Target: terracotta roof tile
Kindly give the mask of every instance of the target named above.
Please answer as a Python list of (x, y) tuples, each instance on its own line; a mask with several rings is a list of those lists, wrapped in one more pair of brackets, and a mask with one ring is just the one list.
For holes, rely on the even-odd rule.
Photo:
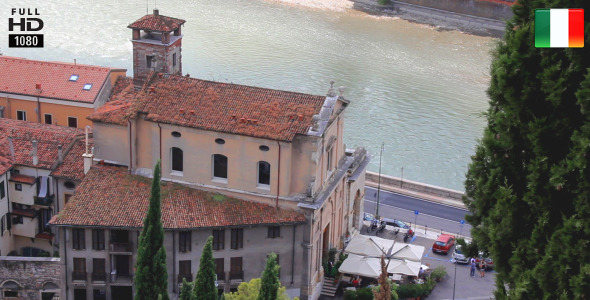
[[(57, 62), (48, 62), (14, 57), (0, 56), (0, 92), (37, 96), (89, 103), (94, 103), (99, 91), (106, 80), (109, 80), (109, 73), (115, 69), (105, 67)], [(93, 85), (89, 90), (83, 90), (84, 85), (89, 83)], [(71, 75), (78, 75), (77, 81), (70, 81)], [(36, 88), (36, 84), (41, 84), (41, 94)]]
[[(284, 141), (292, 141), (296, 134), (305, 134), (311, 125), (313, 115), (318, 114), (325, 100), (325, 96), (320, 96), (226, 83), (222, 83), (166, 74), (160, 77), (156, 77), (149, 87), (135, 95), (133, 100), (127, 100), (133, 103), (126, 108), (127, 112), (124, 118), (136, 118), (139, 112), (146, 114), (146, 120), (202, 129)], [(124, 114), (118, 113), (117, 118), (113, 117), (112, 108), (104, 108), (104, 111), (97, 111), (88, 118), (97, 122), (123, 124), (119, 118)], [(113, 95), (113, 99), (119, 99), (119, 95)]]
[[(81, 155), (85, 153), (85, 139), (78, 139), (64, 157), (62, 163), (58, 165), (55, 169), (51, 174), (52, 176), (81, 181), (84, 177), (84, 159)], [(89, 149), (91, 149), (93, 145), (93, 139), (89, 139)]]
[[(98, 165), (91, 168), (71, 199), (61, 213), (53, 218), (50, 223), (56, 225), (115, 227), (128, 227), (139, 228), (143, 226), (143, 222), (149, 203), (149, 197), (151, 185), (151, 179), (140, 176), (127, 174), (127, 168)], [(214, 227), (277, 224), (300, 223), (305, 221), (303, 214), (292, 210), (280, 209), (262, 203), (240, 200), (217, 194), (190, 188), (177, 184), (168, 182), (162, 184), (162, 219), (164, 228), (169, 229), (210, 228)]]
[(185, 23), (185, 20), (159, 15), (150, 14), (144, 16), (128, 26), (128, 28), (144, 30), (163, 32), (170, 32), (178, 28)]
[(112, 124), (123, 125), (127, 125), (128, 114), (131, 112), (130, 107), (139, 91), (134, 88), (133, 79), (129, 77), (120, 77), (116, 82), (109, 101), (104, 105), (98, 109), (88, 117), (89, 120)]
[[(16, 164), (46, 169), (51, 169), (57, 162), (58, 145), (62, 145), (65, 150), (74, 141), (77, 136), (81, 136), (85, 133), (83, 129), (44, 124), (0, 118), (0, 155)], [(38, 164), (33, 166), (31, 151), (32, 149), (32, 140), (37, 140), (37, 146)], [(14, 159), (10, 153), (8, 143), (8, 136), (12, 138), (14, 150)]]

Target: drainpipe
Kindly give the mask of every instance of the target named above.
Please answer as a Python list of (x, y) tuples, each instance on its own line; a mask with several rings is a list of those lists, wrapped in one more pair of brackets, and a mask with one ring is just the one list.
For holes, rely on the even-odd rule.
[(65, 295), (66, 300), (67, 300), (69, 295), (68, 292), (69, 287), (68, 282), (68, 270), (67, 266), (68, 266), (67, 254), (66, 235), (66, 228), (64, 227), (62, 227), (63, 239), (64, 251), (65, 278)]
[(177, 278), (176, 273), (176, 244), (175, 239), (176, 231), (173, 230), (172, 232), (173, 246), (173, 286), (173, 293), (176, 293), (177, 281), (176, 283)]
[(281, 148), (280, 141), (277, 141), (278, 147), (278, 169), (277, 188), (277, 192), (276, 203), (276, 207), (278, 210), (280, 191), (280, 178), (281, 174), (280, 172), (281, 160), (280, 162), (281, 156)]
[(41, 85), (42, 84), (38, 83), (36, 85), (37, 94), (38, 92), (37, 99), (37, 109), (38, 123), (41, 123), (41, 119), (40, 102), (40, 95), (42, 91), (41, 89)]
[(160, 123), (157, 123), (157, 124), (159, 128), (159, 156), (160, 162), (162, 159), (162, 129)]
[(296, 224), (294, 224), (293, 226), (293, 230), (292, 247), (292, 254), (291, 277), (291, 286), (293, 286), (294, 282), (294, 274), (295, 256), (295, 243), (296, 237), (295, 239), (296, 231)]
[(131, 174), (133, 165), (132, 161), (133, 157), (132, 152), (132, 124), (130, 119), (128, 119), (129, 135), (129, 158), (130, 156), (129, 163), (129, 171)]

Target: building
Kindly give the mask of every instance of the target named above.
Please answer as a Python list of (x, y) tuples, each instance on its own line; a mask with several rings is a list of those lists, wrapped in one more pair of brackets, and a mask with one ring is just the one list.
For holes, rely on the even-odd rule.
[(125, 76), (126, 70), (122, 69), (58, 62), (49, 62), (4, 56), (0, 56), (0, 118), (4, 118), (80, 128), (91, 125), (90, 121), (86, 119), (94, 110), (104, 104), (110, 95), (114, 83), (119, 76)]
[[(260, 276), (266, 256), (272, 249), (278, 251), (282, 284), (289, 289), (297, 289), (302, 299), (318, 299), (323, 279), (322, 259), (326, 259), (330, 248), (342, 248), (344, 236), (360, 227), (363, 212), (364, 176), (368, 158), (365, 149), (347, 150), (343, 141), (344, 113), (349, 101), (331, 87), (326, 96), (320, 96), (203, 80), (180, 75), (181, 20), (163, 16), (155, 11), (129, 26), (133, 31), (134, 78), (121, 78), (116, 82), (110, 100), (88, 117), (93, 123), (94, 161), (103, 165), (92, 167), (67, 207), (51, 221), (63, 234), (59, 242), (63, 266), (63, 299), (114, 299), (113, 295), (124, 295), (116, 299), (129, 299), (133, 292), (132, 278), (138, 230), (147, 207), (147, 178), (152, 177), (152, 168), (159, 159), (162, 163), (162, 179), (173, 192), (164, 197), (163, 214), (168, 262), (169, 292), (173, 299), (179, 296), (178, 282), (196, 274), (201, 248), (207, 236), (213, 235), (217, 242), (218, 278), (222, 278), (220, 288), (228, 292), (239, 283)], [(202, 208), (214, 205), (216, 200), (224, 203), (223, 213), (210, 220), (212, 213)], [(219, 243), (231, 245), (230, 249), (219, 247)], [(259, 215), (272, 210), (274, 215)], [(90, 241), (96, 240), (98, 251)], [(281, 219), (285, 215), (293, 217)]]
[(49, 220), (62, 209), (68, 197), (83, 177), (83, 169), (64, 180), (53, 176), (57, 174), (65, 174), (63, 170), (69, 166), (83, 164), (82, 155), (85, 150), (78, 145), (82, 143), (84, 133), (82, 129), (72, 128), (0, 118), (0, 255), (12, 255), (37, 256), (44, 252), (48, 255), (52, 255), (57, 249), (53, 241), (55, 233), (49, 225)]

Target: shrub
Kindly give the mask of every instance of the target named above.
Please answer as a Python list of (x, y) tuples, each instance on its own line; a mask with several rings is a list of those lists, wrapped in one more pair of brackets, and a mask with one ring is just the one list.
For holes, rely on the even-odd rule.
[(391, 1), (389, 0), (378, 0), (378, 4), (382, 5), (386, 5), (390, 4)]
[(367, 288), (362, 288), (357, 291), (357, 299), (360, 300), (373, 300), (373, 294), (371, 289)]
[(397, 289), (397, 293), (400, 299), (401, 298), (413, 298), (417, 297), (422, 296), (423, 292), (422, 285), (414, 284), (407, 284), (403, 285), (400, 285)]
[(444, 266), (440, 265), (433, 270), (430, 276), (433, 279), (437, 281), (439, 281), (443, 279), (446, 275), (447, 274), (446, 269)]
[(354, 290), (345, 290), (344, 295), (344, 300), (357, 300), (357, 292)]

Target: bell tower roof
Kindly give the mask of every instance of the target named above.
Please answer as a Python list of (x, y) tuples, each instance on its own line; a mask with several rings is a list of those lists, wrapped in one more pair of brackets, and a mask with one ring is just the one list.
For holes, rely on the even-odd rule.
[(159, 15), (158, 9), (154, 9), (154, 13), (142, 17), (133, 23), (128, 26), (128, 28), (147, 31), (165, 32), (169, 32), (174, 31), (180, 28), (180, 26), (184, 24), (185, 20)]

